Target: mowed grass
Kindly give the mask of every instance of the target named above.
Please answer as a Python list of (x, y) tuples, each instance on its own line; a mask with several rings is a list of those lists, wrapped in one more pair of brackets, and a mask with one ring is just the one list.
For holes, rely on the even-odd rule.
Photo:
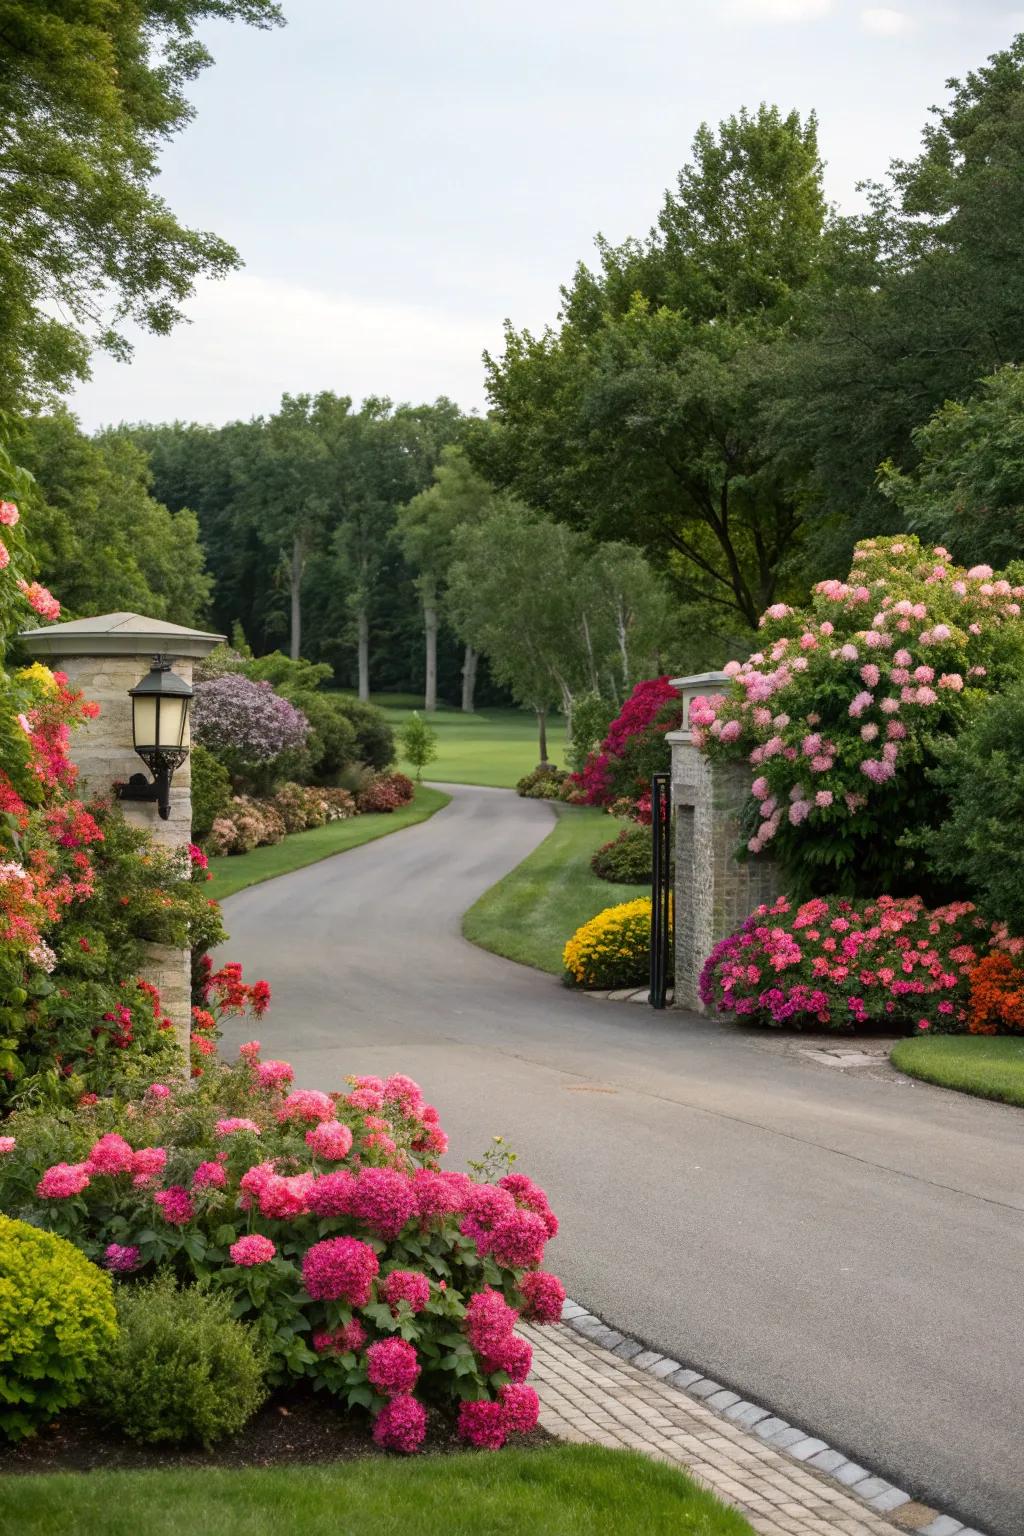
[(893, 1065), (909, 1075), (937, 1085), (1013, 1105), (1024, 1106), (1024, 1038), (985, 1037), (968, 1035), (910, 1039), (898, 1042), (889, 1055)]
[(556, 823), (547, 838), (516, 868), (485, 893), (463, 917), (463, 932), (469, 940), (492, 952), (554, 974), (561, 974), (563, 946), (577, 928), (606, 907), (647, 895), (646, 886), (616, 884), (597, 878), (589, 867), (594, 850), (617, 835), (621, 824), (599, 809), (558, 805)]
[(420, 785), (416, 789), (413, 801), (393, 812), (366, 814), (289, 835), (280, 843), (255, 849), (247, 854), (210, 858), (210, 868), (213, 878), (206, 888), (208, 894), (220, 901), (246, 888), (380, 838), (427, 819), (449, 802), (450, 797), (441, 791)]
[[(512, 709), (483, 710), (469, 715), (447, 706), (431, 714), (419, 713), (437, 733), (439, 756), (424, 769), (424, 776), (431, 781), (511, 787), (539, 763), (537, 722), (533, 713)], [(381, 708), (397, 732), (418, 705), (414, 696), (377, 694), (371, 700)], [(566, 736), (564, 718), (555, 715), (548, 723), (548, 758), (562, 767), (566, 766)], [(410, 766), (399, 758), (397, 766), (410, 773)]]
[(0, 1494), (0, 1532), (16, 1536), (177, 1536), (192, 1530), (206, 1536), (403, 1536), (591, 1536), (600, 1532), (642, 1532), (646, 1536), (754, 1536), (748, 1523), (679, 1472), (633, 1453), (588, 1446), (558, 1446), (545, 1449), (355, 1461), (323, 1466), (250, 1470), (218, 1469), (7, 1476)]

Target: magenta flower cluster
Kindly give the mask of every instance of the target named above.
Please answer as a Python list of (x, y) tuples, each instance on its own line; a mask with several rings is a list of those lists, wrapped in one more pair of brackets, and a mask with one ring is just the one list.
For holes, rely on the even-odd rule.
[(716, 945), (703, 968), (699, 986), (704, 1004), (760, 1024), (847, 1030), (873, 1023), (889, 1025), (896, 1031), (951, 1032), (965, 1027), (970, 972), (998, 934), (966, 901), (929, 911), (918, 898), (882, 897), (873, 902), (816, 898), (796, 907), (785, 898), (759, 907), (738, 931)]
[[(539, 1267), (559, 1225), (543, 1190), (523, 1173), (508, 1173), (491, 1183), (437, 1166), (446, 1139), (436, 1110), (408, 1076), (350, 1078), (337, 1093), (295, 1086), (288, 1062), (262, 1062), (257, 1042), (249, 1042), (235, 1067), (212, 1067), (194, 1096), (146, 1092), (117, 1116), (118, 1129), (80, 1140), (79, 1161), (37, 1166), (38, 1153), (9, 1138), (2, 1161), (20, 1190), (35, 1188), (32, 1218), (79, 1241), (114, 1277), (144, 1275), (159, 1263), (170, 1264), (184, 1280), (211, 1278), (232, 1291), (235, 1314), (260, 1324), (270, 1349), (272, 1382), (308, 1377), (346, 1402), (368, 1405), (377, 1444), (406, 1454), (421, 1447), (428, 1430), (427, 1402), (460, 1403), (459, 1431), (473, 1446), (499, 1446), (511, 1434), (527, 1433), (536, 1425), (537, 1397), (526, 1384), (533, 1352), (516, 1323), (557, 1323), (566, 1296), (558, 1278)], [(454, 1340), (460, 1336), (458, 1374), (450, 1369)], [(84, 1127), (101, 1111), (82, 1110)]]

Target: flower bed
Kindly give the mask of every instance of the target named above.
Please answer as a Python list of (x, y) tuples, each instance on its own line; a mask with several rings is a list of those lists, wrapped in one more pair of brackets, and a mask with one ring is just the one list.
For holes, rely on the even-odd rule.
[(815, 898), (797, 907), (785, 898), (759, 907), (738, 931), (715, 946), (702, 971), (699, 994), (703, 1003), (756, 1024), (846, 1030), (877, 1023), (898, 1031), (949, 1033), (965, 1028), (970, 975), (991, 943), (1002, 936), (966, 902), (928, 911), (919, 898), (899, 899), (883, 897), (873, 902)]
[(103, 1099), (72, 1116), (25, 1111), (7, 1123), (11, 1134), (0, 1147), (0, 1207), (64, 1237), (121, 1281), (168, 1268), (185, 1280), (202, 1278), (231, 1295), (233, 1315), (256, 1325), (265, 1346), (272, 1386), (306, 1379), (355, 1409), (370, 1410), (377, 1444), (407, 1453), (422, 1443), (431, 1406), (457, 1408), (460, 1434), (469, 1444), (490, 1448), (536, 1424), (537, 1397), (527, 1385), (531, 1348), (514, 1330), (517, 1320), (556, 1322), (564, 1299), (562, 1284), (539, 1266), (558, 1224), (541, 1189), (493, 1155), (472, 1176), (438, 1169), (448, 1139), (417, 1085), (406, 1077), (349, 1079), (340, 1093), (293, 1089), (290, 1065), (261, 1059), (253, 1041), (236, 1066), (208, 1073), (196, 1086), (153, 1084), (142, 1099), (123, 1104)]

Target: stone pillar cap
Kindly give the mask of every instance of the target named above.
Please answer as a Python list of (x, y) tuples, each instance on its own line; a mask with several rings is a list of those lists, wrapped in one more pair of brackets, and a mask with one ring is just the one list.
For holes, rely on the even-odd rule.
[(98, 656), (111, 655), (134, 656), (160, 654), (178, 658), (204, 657), (227, 638), (223, 635), (205, 632), (135, 613), (115, 612), (22, 631), (20, 637), (26, 648), (33, 655), (45, 657)]
[(671, 686), (681, 690), (729, 683), (732, 679), (723, 671), (709, 671), (703, 673), (670, 679)]

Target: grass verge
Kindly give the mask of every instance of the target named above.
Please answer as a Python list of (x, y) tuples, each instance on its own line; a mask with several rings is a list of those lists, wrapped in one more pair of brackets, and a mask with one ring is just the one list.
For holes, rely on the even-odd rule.
[(463, 919), (463, 935), (486, 950), (554, 974), (561, 974), (563, 947), (576, 928), (606, 907), (634, 899), (646, 893), (645, 886), (616, 884), (599, 879), (590, 869), (590, 857), (599, 846), (615, 837), (619, 824), (599, 809), (556, 805), (557, 820), (550, 834), (524, 861), (489, 890), (468, 910)]
[(213, 878), (207, 887), (208, 894), (220, 901), (248, 887), (361, 845), (427, 819), (449, 802), (450, 797), (442, 791), (417, 785), (413, 801), (393, 812), (366, 814), (289, 835), (280, 843), (255, 849), (248, 854), (210, 858), (210, 868)]
[(891, 1062), (898, 1070), (936, 1085), (1018, 1106), (1024, 1106), (1024, 1039), (966, 1035), (908, 1039), (897, 1043), (890, 1055)]
[(11, 1476), (3, 1481), (3, 1529), (25, 1536), (174, 1536), (184, 1531), (202, 1531), (204, 1536), (279, 1536), (283, 1532), (301, 1532), (303, 1536), (361, 1536), (369, 1529), (381, 1536), (592, 1536), (593, 1532), (638, 1531), (657, 1536), (753, 1536), (749, 1524), (679, 1472), (633, 1453), (594, 1447), (560, 1446), (538, 1450), (350, 1462), (331, 1466), (235, 1471), (220, 1469)]
[[(466, 714), (447, 706), (431, 714), (420, 713), (438, 735), (439, 757), (425, 769), (426, 777), (435, 781), (509, 788), (538, 764), (538, 733), (534, 714), (514, 709), (495, 709)], [(411, 696), (380, 694), (371, 696), (397, 731), (412, 713), (417, 703)], [(557, 716), (550, 720), (547, 733), (549, 757), (561, 767), (566, 766), (566, 738), (564, 718)], [(410, 766), (400, 759), (397, 766), (408, 772)]]

